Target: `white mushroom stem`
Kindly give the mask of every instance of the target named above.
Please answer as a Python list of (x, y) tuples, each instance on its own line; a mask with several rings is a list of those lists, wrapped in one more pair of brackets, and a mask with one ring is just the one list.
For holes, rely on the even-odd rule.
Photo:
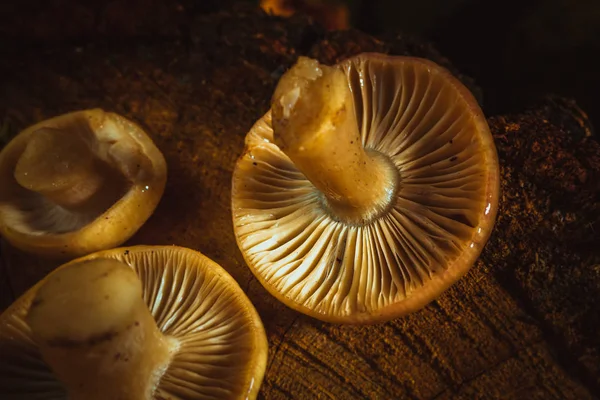
[(93, 199), (105, 185), (107, 171), (101, 166), (84, 137), (70, 130), (43, 128), (33, 133), (28, 143), (16, 164), (14, 174), (15, 179), (22, 187), (39, 193), (53, 202), (67, 209), (77, 209), (89, 206), (90, 200), (104, 202), (100, 199)]
[(142, 298), (142, 287), (136, 273), (126, 265), (116, 260), (97, 259), (68, 266), (52, 274), (38, 290), (28, 314), (27, 320), (44, 359), (49, 365), (59, 380), (63, 382), (69, 393), (69, 398), (76, 400), (117, 399), (142, 400), (151, 399), (155, 388), (168, 365), (175, 345), (171, 339), (162, 335)]
[(367, 151), (363, 148), (354, 109), (353, 96), (344, 72), (338, 69), (321, 65), (315, 60), (300, 57), (297, 63), (281, 78), (272, 100), (272, 117), (275, 142), (297, 167), (325, 196), (328, 206), (337, 217), (351, 221), (363, 221), (378, 213), (388, 205), (396, 189), (398, 174), (391, 161), (379, 153)]

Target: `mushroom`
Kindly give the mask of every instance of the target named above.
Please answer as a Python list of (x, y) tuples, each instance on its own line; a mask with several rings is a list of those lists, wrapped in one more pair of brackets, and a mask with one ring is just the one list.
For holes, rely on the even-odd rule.
[(255, 309), (236, 282), (224, 269), (199, 252), (175, 246), (134, 246), (103, 251), (69, 262), (51, 273), (21, 297), (0, 316), (0, 391), (3, 399), (41, 398), (46, 399), (125, 399), (129, 400), (156, 399), (254, 399), (260, 387), (266, 366), (267, 342), (263, 326)]
[(256, 277), (269, 292), (291, 308), (324, 321), (343, 323), (373, 323), (388, 320), (422, 308), (441, 294), (469, 270), (481, 252), (494, 226), (499, 194), (499, 169), (496, 149), (485, 118), (472, 94), (445, 69), (430, 61), (416, 58), (363, 53), (330, 67), (303, 56), (281, 79), (272, 98), (271, 108), (252, 128), (246, 136), (244, 152), (236, 163), (232, 183), (232, 214), (236, 240), (246, 262)]
[(94, 109), (65, 114), (36, 124), (19, 133), (0, 153), (0, 235), (16, 247), (22, 250), (46, 256), (66, 258), (79, 256), (120, 245), (135, 233), (154, 211), (164, 191), (166, 179), (166, 164), (163, 156), (141, 127), (121, 116), (98, 109)]

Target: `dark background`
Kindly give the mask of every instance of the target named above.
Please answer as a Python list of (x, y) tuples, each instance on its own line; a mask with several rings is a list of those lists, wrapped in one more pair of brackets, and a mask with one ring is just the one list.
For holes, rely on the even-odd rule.
[[(443, 54), (451, 59), (461, 71), (474, 77), (484, 90), (484, 102), (489, 111), (496, 113), (511, 112), (547, 93), (573, 97), (597, 125), (600, 121), (600, 110), (596, 97), (600, 88), (600, 58), (598, 52), (600, 45), (600, 1), (596, 0), (422, 0), (414, 2), (403, 0), (385, 0), (377, 10), (372, 21), (356, 22), (360, 26), (375, 33), (397, 29), (419, 34), (431, 40)], [(394, 11), (385, 12), (385, 7), (395, 7)]]
[[(345, 3), (350, 13), (351, 26), (381, 38), (398, 33), (415, 35), (427, 39), (463, 73), (471, 76), (484, 91), (483, 109), (489, 116), (522, 110), (543, 95), (554, 94), (574, 98), (596, 125), (600, 125), (600, 107), (595, 98), (600, 91), (600, 59), (597, 55), (600, 48), (600, 0), (594, 0), (290, 0), (283, 0), (310, 3)], [(260, 0), (18, 0), (5, 0), (0, 3), (0, 57), (4, 46), (14, 47), (30, 37), (48, 42), (50, 34), (85, 41), (85, 32), (100, 34), (104, 37), (139, 37), (138, 33), (160, 35), (167, 38), (174, 34), (172, 21), (178, 20), (185, 29), (191, 28), (186, 19), (194, 14), (219, 10), (241, 1), (258, 5)], [(123, 32), (123, 26), (131, 28), (131, 32)], [(101, 26), (108, 19), (113, 25)], [(30, 21), (20, 21), (25, 14)], [(48, 21), (49, 14), (55, 20)]]
[(596, 97), (600, 91), (600, 1), (596, 0), (403, 0), (340, 0), (349, 6), (352, 26), (376, 36), (385, 36), (398, 32), (417, 35), (431, 41), (443, 55), (449, 58), (461, 72), (473, 77), (484, 90), (484, 106), (486, 113), (499, 114), (518, 111), (545, 95), (554, 94), (574, 98), (596, 125), (600, 124), (600, 107)]

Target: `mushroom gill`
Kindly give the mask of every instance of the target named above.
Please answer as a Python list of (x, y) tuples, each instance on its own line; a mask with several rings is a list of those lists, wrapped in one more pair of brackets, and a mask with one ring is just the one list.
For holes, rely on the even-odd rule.
[(235, 168), (232, 191), (233, 224), (239, 248), (252, 271), (269, 292), (292, 308), (325, 321), (355, 323), (370, 323), (390, 319), (419, 309), (438, 296), (469, 270), (485, 245), (495, 221), (499, 189), (497, 153), (486, 120), (471, 93), (445, 69), (427, 60), (362, 53), (331, 68), (302, 57), (281, 79), (273, 97), (271, 110), (255, 124), (246, 137), (246, 147)]
[(153, 212), (163, 194), (166, 178), (166, 163), (160, 151), (140, 127), (121, 116), (98, 109), (65, 114), (39, 123), (21, 132), (0, 153), (0, 233), (13, 245), (23, 250), (48, 256), (72, 257), (119, 245), (132, 236)]
[(244, 399), (256, 397), (265, 371), (267, 348), (266, 336), (258, 314), (237, 283), (220, 266), (196, 251), (173, 246), (137, 246), (99, 252), (68, 263), (54, 271), (20, 298), (0, 316), (0, 391), (5, 399), (130, 399)]

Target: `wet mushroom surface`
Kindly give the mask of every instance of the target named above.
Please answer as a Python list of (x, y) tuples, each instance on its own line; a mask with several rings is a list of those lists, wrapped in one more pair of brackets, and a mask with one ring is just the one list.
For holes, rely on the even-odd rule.
[(248, 399), (256, 397), (266, 369), (267, 343), (262, 323), (255, 309), (233, 278), (217, 264), (199, 252), (175, 246), (135, 246), (99, 252), (66, 264), (50, 274), (22, 296), (0, 316), (0, 391), (3, 399), (63, 399), (67, 397), (77, 399)]
[(119, 245), (132, 236), (154, 211), (163, 193), (166, 179), (166, 164), (162, 154), (141, 127), (120, 115), (98, 109), (67, 113), (38, 123), (19, 133), (0, 153), (0, 233), (13, 245), (24, 250), (46, 256), (65, 258), (79, 256)]
[(435, 298), (469, 270), (482, 250), (494, 226), (499, 192), (499, 168), (495, 146), (484, 116), (472, 94), (445, 69), (427, 60), (362, 53), (330, 68), (304, 56), (281, 78), (273, 96), (271, 110), (253, 126), (246, 138), (246, 147), (234, 170), (232, 194), (233, 223), (237, 241), (247, 263), (267, 290), (290, 307), (325, 321), (359, 323), (383, 321), (419, 309)]

